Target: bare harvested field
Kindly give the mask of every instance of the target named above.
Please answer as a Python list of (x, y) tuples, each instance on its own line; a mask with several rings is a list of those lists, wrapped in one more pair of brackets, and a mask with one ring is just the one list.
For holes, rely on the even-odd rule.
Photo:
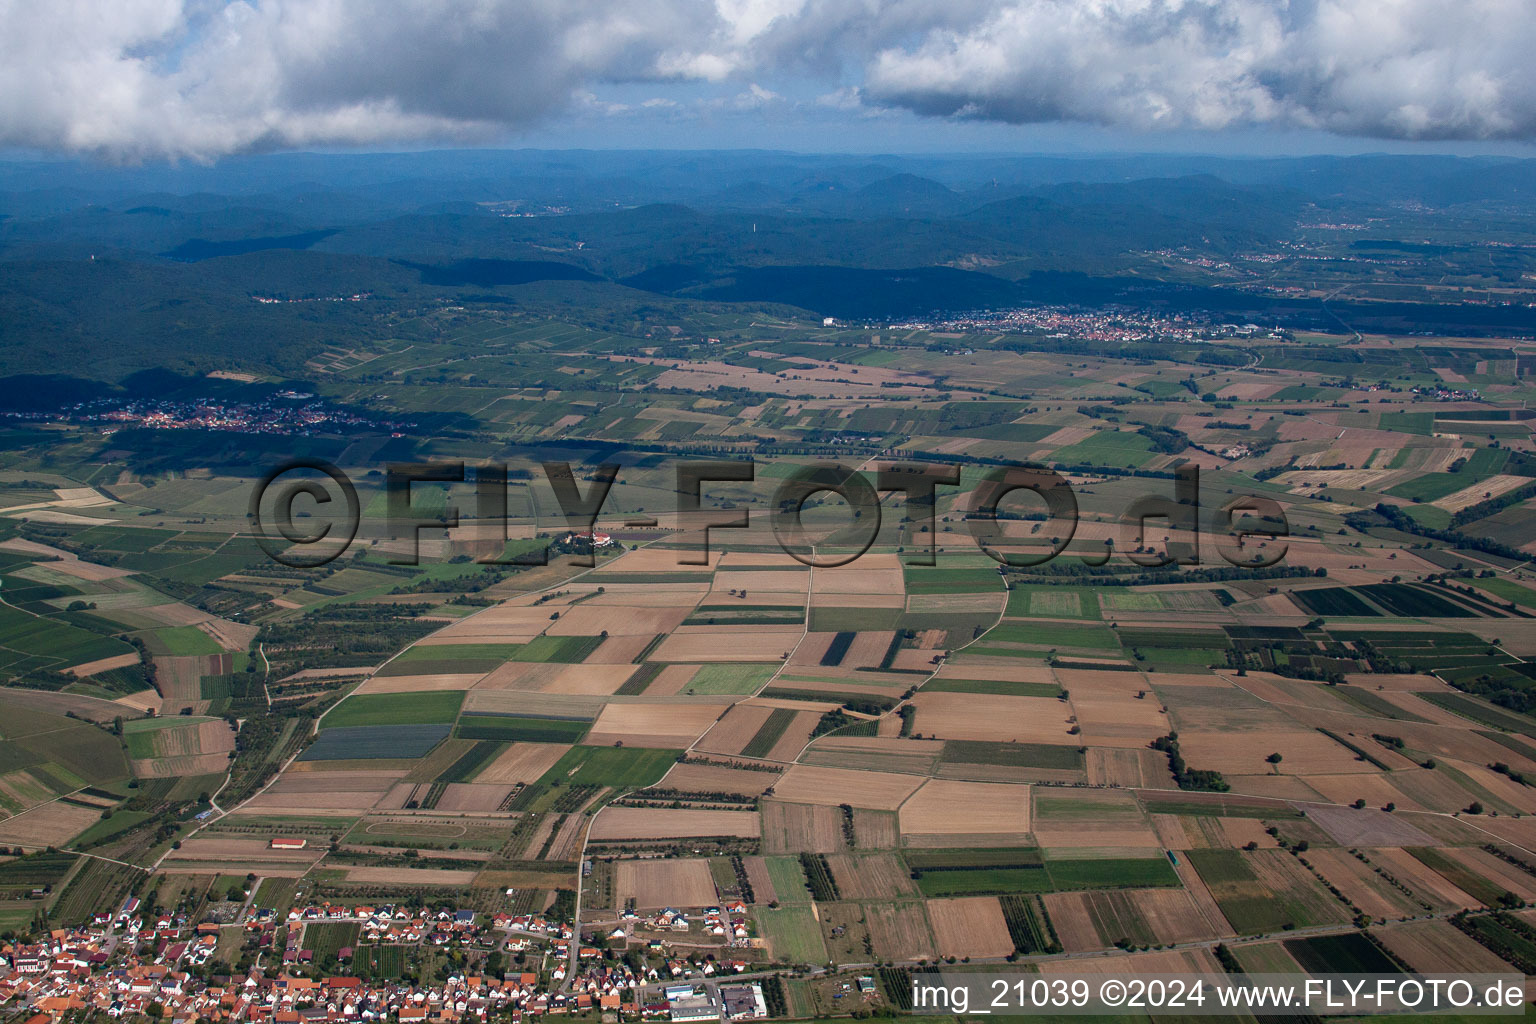
[(1235, 931), (1227, 921), (1211, 892), (1187, 858), (1179, 858), (1175, 870), (1190, 898), (1192, 906), (1203, 924), (1207, 935), (1222, 937), (1234, 935)]
[[(804, 763), (860, 770), (881, 770), (920, 775), (930, 775), (943, 748), (940, 744), (923, 740), (907, 739), (894, 735), (866, 736), (821, 736), (801, 758)], [(1013, 776), (1020, 770), (1006, 766), (989, 766), (1005, 773), (1004, 781), (1018, 781)], [(881, 722), (892, 721), (899, 725), (899, 719), (893, 716)]]
[(1481, 903), (1417, 860), (1404, 850), (1397, 848), (1371, 848), (1362, 850), (1375, 867), (1380, 867), (1403, 884), (1420, 899), (1430, 903), (1439, 912), (1478, 907)]
[(530, 784), (545, 774), (571, 747), (565, 744), (513, 743), (475, 776), (475, 781), (486, 784)]
[(800, 711), (789, 724), (780, 738), (764, 756), (771, 760), (786, 762), (794, 761), (809, 741), (820, 719), (820, 713), (812, 711)]
[[(708, 564), (695, 565), (680, 563), (680, 551), (664, 547), (649, 546), (625, 553), (621, 559), (604, 564), (602, 568), (605, 574), (616, 573), (697, 572), (702, 580), (708, 580), (708, 574), (720, 566), (721, 551), (712, 545), (707, 557)], [(691, 557), (698, 557), (698, 552), (690, 552)]]
[(904, 896), (914, 897), (919, 895), (907, 869), (894, 854), (886, 853), (869, 854), (834, 854), (827, 858), (842, 898), (850, 900), (881, 900)]
[(603, 640), (597, 649), (586, 660), (585, 664), (598, 665), (621, 665), (633, 668), (635, 660), (645, 652), (655, 637), (646, 634), (611, 636)]
[(1506, 973), (1511, 967), (1489, 950), (1445, 921), (1434, 920), (1389, 925), (1374, 932), (1390, 952), (1399, 958), (1411, 969), (1418, 972), (1431, 973), (1447, 970), (1451, 964), (1459, 971), (1487, 973)]
[(985, 701), (977, 701), (972, 693), (920, 692), (911, 701), (918, 709), (914, 730), (928, 736), (951, 739), (1033, 743), (1078, 746), (1082, 740), (1069, 732), (1071, 711), (1062, 701), (1046, 697), (988, 696)]
[(807, 632), (801, 642), (793, 650), (792, 656), (787, 663), (790, 668), (819, 668), (821, 660), (837, 634), (828, 632)]
[(540, 692), (583, 695), (608, 695), (613, 693), (634, 673), (636, 666), (626, 661), (620, 664), (588, 663), (558, 666), (541, 679), (536, 687)]
[(1530, 478), (1505, 474), (1499, 474), (1433, 501), (1432, 504), (1453, 513), (1457, 512), (1486, 500), (1498, 497), (1529, 484)]
[[(1399, 774), (1428, 774), (1422, 770), (1409, 773), (1332, 775), (1305, 775), (1305, 782), (1328, 802), (1350, 804), (1359, 799), (1364, 799), (1370, 807), (1380, 808), (1391, 802), (1401, 809), (1414, 810), (1433, 810), (1406, 793), (1397, 783)], [(1456, 788), (1446, 780), (1450, 792), (1460, 794)]]
[(538, 635), (549, 625), (551, 610), (549, 606), (534, 606), (505, 603), (477, 612), (433, 634), (426, 640), (434, 644), (476, 642), (504, 642), (509, 643), (526, 642), (526, 638)]
[(1437, 770), (1418, 770), (1406, 772), (1394, 772), (1389, 777), (1396, 788), (1407, 798), (1398, 802), (1401, 808), (1410, 810), (1416, 807), (1435, 808), (1464, 806), (1469, 799), (1467, 791), (1448, 775)]
[[(1161, 702), (1143, 686), (1135, 692), (1116, 691), (1100, 686), (1083, 687), (1064, 680), (1062, 684), (1070, 687), (1072, 710), (1076, 713), (1081, 731), (1081, 742), (1091, 747), (1121, 747), (1140, 750), (1157, 738), (1168, 733), (1171, 727), (1167, 715), (1161, 711)], [(1136, 692), (1147, 692), (1147, 697), (1138, 699)], [(1130, 673), (1093, 673), (1100, 674), (1134, 675)], [(1136, 673), (1136, 682), (1142, 681)]]
[(1370, 773), (1378, 771), (1373, 765), (1357, 759), (1352, 751), (1313, 729), (1294, 726), (1287, 728), (1262, 729), (1259, 736), (1244, 730), (1212, 731), (1178, 729), (1181, 752), (1190, 765), (1233, 775), (1266, 775), (1271, 767), (1265, 760), (1272, 753), (1281, 753), (1283, 760), (1277, 767), (1284, 774), (1331, 774)]
[(470, 870), (442, 869), (409, 869), (389, 867), (348, 867), (346, 882), (366, 884), (467, 888), (475, 882), (477, 872)]
[(645, 689), (645, 695), (651, 697), (673, 696), (683, 691), (702, 666), (685, 664), (675, 664), (664, 667)]
[(1040, 974), (1048, 977), (1103, 973), (1110, 964), (1118, 977), (1167, 974), (1223, 974), (1223, 968), (1207, 949), (1198, 948), (1179, 951), (1163, 951), (1139, 953), (1115, 957), (1109, 961), (1097, 958), (1045, 961), (1040, 964)]
[(1515, 782), (1502, 774), (1495, 772), (1481, 764), (1456, 765), (1458, 770), (1467, 776), (1473, 785), (1525, 814), (1536, 812), (1536, 790)]
[(771, 550), (756, 550), (754, 551), (727, 551), (722, 554), (717, 563), (719, 569), (734, 570), (775, 566), (799, 571), (803, 564), (786, 552)]
[(764, 570), (759, 571), (747, 570), (722, 570), (715, 574), (711, 591), (747, 590), (756, 597), (766, 594), (805, 595), (808, 591), (809, 580), (807, 571)]
[(1370, 807), (1361, 809), (1322, 805), (1302, 805), (1308, 818), (1318, 825), (1342, 846), (1435, 846), (1433, 839), (1408, 821), (1398, 816)]
[(749, 770), (704, 764), (680, 764), (674, 766), (660, 785), (664, 788), (688, 792), (711, 793), (729, 793), (747, 796), (759, 796), (766, 790), (774, 786), (780, 777), (779, 773)]
[(620, 906), (633, 898), (638, 909), (655, 909), (667, 907), (692, 908), (713, 905), (718, 899), (707, 861), (700, 859), (653, 859), (649, 860), (621, 860), (614, 865), (614, 895)]
[(788, 803), (780, 799), (765, 799), (761, 805), (763, 852), (769, 854), (805, 852), (833, 853), (845, 848), (842, 812), (833, 804), (816, 805)]
[(1486, 879), (1526, 900), (1536, 897), (1536, 878), (1522, 869), (1503, 860), (1480, 848), (1446, 847), (1438, 851), (1446, 858), (1467, 868), (1471, 873)]
[(847, 566), (818, 570), (814, 575), (813, 594), (888, 595), (901, 594), (904, 589), (902, 571), (899, 567), (887, 569), (863, 567), (874, 556), (866, 556)]
[(1081, 953), (1103, 948), (1105, 944), (1100, 938), (1092, 918), (1084, 893), (1056, 893), (1043, 896), (1042, 900), (1064, 950), (1069, 953)]
[(920, 672), (931, 671), (934, 667), (933, 661), (942, 654), (943, 635), (942, 631), (928, 631), (919, 637), (920, 647), (914, 648), (903, 648), (897, 652), (891, 663), (891, 669), (909, 672)]
[(672, 748), (687, 748), (711, 728), (728, 707), (728, 703), (660, 703), (656, 704), (614, 703), (606, 706), (598, 717), (585, 741), (591, 745), (611, 745), (617, 741), (629, 746)]
[(898, 818), (897, 813), (856, 808), (854, 814), (855, 845), (862, 849), (885, 849), (897, 847), (899, 841), (898, 832)]
[(1426, 692), (1451, 692), (1452, 688), (1435, 677), (1421, 674), (1396, 674), (1388, 673), (1376, 674), (1350, 673), (1345, 676), (1346, 683), (1373, 690), (1382, 689), (1387, 691), (1415, 693)]
[(373, 807), (402, 776), (403, 771), (307, 771), (285, 773), (269, 788), (240, 806), (243, 811), (299, 815), (358, 814)]
[(947, 665), (940, 669), (936, 678), (943, 679), (966, 679), (1037, 683), (1059, 683), (1057, 671), (1045, 665), (1026, 662), (1019, 664), (1017, 659), (1013, 659), (1012, 663), (961, 665)]
[(1517, 818), (1502, 815), (1497, 817), (1481, 817), (1477, 819), (1477, 828), (1483, 832), (1490, 833), (1506, 841), (1529, 848), (1536, 847), (1536, 820), (1528, 816)]
[(883, 810), (895, 810), (915, 791), (922, 780), (909, 776), (875, 772), (865, 772), (795, 764), (775, 788), (775, 795), (783, 801), (834, 806), (846, 803), (854, 806)]
[(933, 941), (922, 901), (864, 904), (863, 908), (875, 955), (883, 959), (899, 961), (931, 958), (934, 954)]
[[(118, 698), (112, 702), (137, 714), (124, 717), (135, 717), (151, 711), (158, 712), (163, 702), (159, 693), (151, 688)], [(107, 706), (107, 702), (99, 702), (103, 706)], [(71, 695), (59, 694), (58, 696), (73, 696)], [(87, 700), (92, 698), (81, 698)]]
[(309, 848), (297, 850), (270, 849), (266, 838), (238, 838), (194, 836), (182, 842), (180, 849), (171, 851), (167, 856), (168, 860), (228, 861), (312, 864), (327, 853), (324, 844), (311, 844)]
[(571, 635), (584, 636), (597, 636), (606, 631), (611, 637), (641, 635), (649, 637), (661, 633), (668, 633), (678, 627), (691, 611), (690, 607), (674, 605), (668, 606), (641, 605), (629, 606), (585, 602), (562, 613), (560, 618), (548, 626), (547, 634), (553, 636)]
[(901, 594), (846, 594), (817, 592), (813, 598), (813, 609), (836, 608), (902, 609), (906, 607), (906, 597)]
[(637, 839), (662, 839), (672, 837), (737, 836), (756, 837), (760, 832), (760, 820), (755, 812), (629, 807), (607, 807), (595, 817), (590, 836), (593, 840)]
[(892, 631), (866, 630), (857, 632), (839, 667), (845, 669), (879, 666), (894, 636)]
[(1029, 786), (933, 779), (929, 781), (900, 806), (900, 827), (902, 834), (1007, 833), (1027, 832), (1031, 830), (1031, 792)]
[(1339, 889), (1363, 912), (1373, 917), (1396, 918), (1423, 913), (1423, 908), (1414, 900), (1376, 874), (1371, 868), (1344, 849), (1314, 848), (1306, 855), (1321, 876)]
[(773, 708), (751, 705), (737, 704), (729, 709), (721, 720), (711, 728), (698, 744), (698, 749), (723, 754), (738, 754), (753, 739), (772, 713)]
[(749, 856), (743, 858), (743, 865), (749, 882), (752, 888), (752, 904), (757, 905), (766, 905), (778, 902), (779, 896), (774, 887), (765, 859), (761, 856)]
[(53, 846), (63, 846), (73, 837), (96, 822), (100, 817), (101, 811), (89, 807), (55, 801), (38, 806), (0, 821), (0, 842), (23, 847), (32, 850)]
[(1205, 844), (1200, 842), (1197, 834), (1192, 835), (1190, 827), (1199, 819), (1185, 818), (1177, 815), (1154, 813), (1149, 815), (1149, 819), (1161, 846), (1168, 850), (1184, 850), (1200, 848)]
[(87, 676), (116, 669), (137, 665), (140, 659), (137, 654), (130, 653), (122, 655), (95, 660), (70, 667), (67, 671), (77, 676)]
[(153, 659), (156, 669), (155, 685), (165, 699), (167, 706), (179, 711), (183, 708), (199, 706), (201, 699), (201, 676), (217, 670), (209, 664), (210, 656), (200, 655), (182, 656), (157, 656)]
[(1298, 704), (1329, 712), (1339, 712), (1345, 710), (1345, 706), (1326, 688), (1318, 684), (1284, 678), (1270, 673), (1250, 671), (1246, 676), (1240, 676), (1217, 673), (1223, 679), (1270, 704)]
[(465, 690), (471, 689), (484, 677), (478, 673), (439, 674), (388, 676), (374, 675), (361, 685), (355, 692), (365, 694)]
[(436, 810), (451, 812), (487, 812), (496, 811), (513, 789), (508, 785), (464, 783), (451, 783), (446, 786), (436, 805)]
[(1090, 747), (1086, 757), (1088, 782), (1092, 785), (1120, 787), (1175, 789), (1173, 780), (1166, 755), (1154, 750)]
[(1137, 890), (1127, 893), (1159, 942), (1168, 943), (1195, 941), (1211, 937), (1213, 933), (1203, 920), (1190, 894), (1183, 890), (1170, 888)]
[(703, 663), (724, 662), (768, 662), (781, 660), (794, 649), (801, 637), (801, 631), (786, 631), (775, 627), (766, 632), (749, 632), (754, 627), (684, 627), (663, 641), (651, 657), (653, 661)]
[(997, 897), (970, 897), (966, 898), (928, 900), (926, 906), (933, 931), (936, 951), (941, 956), (1002, 957), (1012, 953), (1014, 946)]

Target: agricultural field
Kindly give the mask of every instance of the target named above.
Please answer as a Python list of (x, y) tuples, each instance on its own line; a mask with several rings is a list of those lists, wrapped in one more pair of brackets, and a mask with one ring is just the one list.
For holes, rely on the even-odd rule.
[[(1351, 308), (1429, 302), (1400, 283), (1342, 279), (1355, 243), (1385, 275), (1434, 256), (1446, 308), (1513, 323), (1536, 303), (1519, 225), (1476, 259), (1438, 239), (1376, 248), (1354, 230), (1314, 227), (1247, 255), (1206, 256), (1231, 228), (1105, 256), (1103, 280), (1157, 284), (1151, 270), (1176, 266), (1180, 299), (1150, 321), (1123, 304), (1081, 338), (1082, 311), (931, 324), (926, 314), (812, 317), (783, 302), (740, 308), (788, 229), (770, 220), (732, 282), (678, 278), (663, 302), (624, 306), (662, 274), (608, 226), (636, 215), (625, 201), (586, 211), (581, 232), (513, 193), (455, 211), (497, 225), (508, 252), (437, 258), (442, 233), (377, 261), (399, 280), (316, 295), (283, 278), (288, 259), (345, 260), (358, 232), (343, 224), (311, 252), (279, 246), (211, 261), (231, 269), (258, 255), (274, 285), (221, 285), (287, 331), (368, 316), (290, 364), (159, 382), (173, 398), (127, 398), (126, 375), (88, 392), (117, 418), (8, 416), (0, 493), (0, 931), (76, 926), (140, 893), (204, 924), (215, 894), (254, 884), (258, 908), (366, 902), (542, 916), (573, 930), (567, 962), (542, 932), (521, 949), (368, 939), (352, 921), (312, 921), (294, 929), (314, 961), (280, 970), (429, 979), (574, 964), (730, 960), (783, 973), (787, 1011), (842, 1016), (879, 1007), (810, 967), (878, 964), (884, 990), (924, 960), (1032, 970), (1211, 968), (1220, 942), (1249, 970), (1536, 970), (1536, 626), (1535, 346), (1519, 337), (1325, 332), (1252, 313), (1255, 331), (1178, 307), (1193, 294), (1263, 295)], [(363, 522), (342, 558), (302, 569), (270, 558), (252, 537), (246, 499), (277, 456), (324, 460), (357, 482)], [(800, 511), (815, 566), (784, 551), (781, 484), (812, 463), (845, 462), (876, 484), (889, 463), (930, 461), (960, 473), (927, 500), (881, 483), (881, 504), (852, 517), (837, 492), (816, 492)], [(241, 410), (312, 401), (318, 426), (301, 434), (128, 426), (142, 401), (175, 410), (211, 395)], [(1069, 531), (1025, 487), (990, 512), (974, 502), (986, 474), (1026, 463), (1050, 466), (1073, 486), (1078, 518)], [(943, 269), (1039, 290), (1029, 257), (978, 219)], [(467, 479), (418, 482), (413, 513), (459, 523), (392, 528), (384, 466), (463, 463)], [(1240, 496), (1260, 497), (1286, 531), (1234, 539), (1204, 522)], [(1185, 463), (1199, 466), (1202, 530), (1136, 509), (1167, 509)], [(797, 193), (856, 236), (861, 184)], [(699, 513), (678, 511), (680, 464), (737, 467), (698, 482)], [(506, 529), (479, 510), (498, 458), (508, 460)], [(587, 277), (500, 282), (526, 266), (578, 259)], [(602, 499), (590, 535), (568, 518), (570, 485)], [(1360, 214), (1383, 237), (1413, 208), (1399, 203)], [(703, 911), (736, 903), (741, 932), (705, 930)], [(256, 961), (234, 924), (217, 957)], [(230, 354), (213, 348), (182, 366), (220, 373)], [(157, 258), (155, 272), (202, 272), (202, 261)], [(970, 195), (946, 184), (929, 190), (936, 209)]]

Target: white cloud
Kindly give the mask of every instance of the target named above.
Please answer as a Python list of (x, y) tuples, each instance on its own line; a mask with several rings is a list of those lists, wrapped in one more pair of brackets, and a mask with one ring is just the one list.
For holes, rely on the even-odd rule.
[(1536, 44), (1536, 9), (1524, 0), (1280, 0), (1013, 0), (995, 5), (981, 17), (951, 23), (908, 45), (889, 47), (872, 56), (865, 78), (866, 98), (928, 114), (957, 115), (1020, 123), (1064, 120), (1146, 129), (1221, 129), (1234, 126), (1276, 125), (1394, 138), (1530, 138), (1536, 134), (1536, 73), (1526, 56)]
[(902, 108), (927, 115), (1023, 123), (1064, 121), (1153, 130), (1275, 125), (1390, 138), (1536, 138), (1536, 9), (1530, 0), (1048, 0), (112, 0), (0, 0), (0, 143), (121, 158), (206, 158), (258, 148), (494, 137), (574, 108), (635, 117), (658, 102), (629, 109), (597, 100), (593, 91), (612, 84), (710, 82), (736, 89), (724, 102), (743, 108), (784, 103), (785, 83), (819, 84), (824, 95), (804, 102), (826, 109)]

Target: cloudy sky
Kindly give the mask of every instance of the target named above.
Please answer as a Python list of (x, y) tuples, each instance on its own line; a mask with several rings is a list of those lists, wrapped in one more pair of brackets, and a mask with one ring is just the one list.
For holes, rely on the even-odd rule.
[(1492, 148), (1526, 153), (1536, 137), (1536, 4), (1533, 0), (235, 0), (0, 0), (0, 147), (120, 160), (209, 159), (236, 152), (323, 147), (417, 148), (428, 145), (749, 146), (811, 150), (1167, 148), (1264, 151)]

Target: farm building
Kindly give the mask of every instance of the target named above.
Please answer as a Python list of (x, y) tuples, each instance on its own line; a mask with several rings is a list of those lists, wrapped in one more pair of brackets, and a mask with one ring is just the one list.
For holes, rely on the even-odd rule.
[(306, 848), (307, 844), (307, 840), (303, 838), (274, 837), (269, 840), (269, 848), (283, 850), (301, 850)]

